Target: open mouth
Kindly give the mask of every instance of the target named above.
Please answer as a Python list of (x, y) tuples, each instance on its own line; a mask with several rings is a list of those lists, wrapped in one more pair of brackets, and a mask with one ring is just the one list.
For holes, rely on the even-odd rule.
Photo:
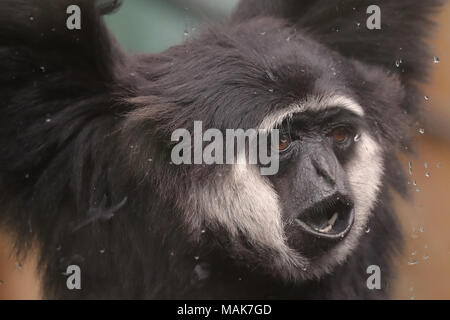
[(310, 208), (300, 213), (295, 222), (305, 231), (315, 236), (323, 238), (334, 239), (343, 238), (350, 230), (354, 221), (354, 212), (352, 202), (345, 197), (335, 195), (317, 203)]

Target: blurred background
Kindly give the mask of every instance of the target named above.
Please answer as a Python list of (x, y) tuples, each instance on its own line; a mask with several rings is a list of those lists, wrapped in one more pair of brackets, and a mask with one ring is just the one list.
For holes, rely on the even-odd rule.
[[(429, 84), (422, 86), (424, 97), (424, 113), (423, 122), (418, 124), (419, 130), (414, 129), (414, 137), (418, 151), (416, 156), (401, 155), (404, 171), (409, 172), (409, 162), (412, 169), (408, 179), (413, 199), (406, 201), (396, 196), (396, 206), (404, 231), (406, 242), (405, 251), (396, 259), (397, 277), (392, 285), (395, 299), (450, 299), (450, 57), (450, 3), (436, 16), (438, 25), (429, 44), (435, 57)], [(144, 53), (159, 52), (183, 41), (197, 32), (200, 26), (222, 20), (231, 13), (238, 0), (125, 0), (121, 10), (105, 18), (107, 23), (125, 49), (131, 53)], [(39, 298), (39, 285), (35, 272), (35, 260), (33, 256), (19, 262), (10, 253), (11, 246), (10, 239), (0, 233), (0, 299), (30, 299)]]

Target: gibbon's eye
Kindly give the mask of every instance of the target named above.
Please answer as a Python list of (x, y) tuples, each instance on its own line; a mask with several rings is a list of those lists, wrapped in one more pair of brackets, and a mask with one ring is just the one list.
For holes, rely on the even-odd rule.
[(279, 140), (278, 149), (280, 151), (285, 151), (290, 147), (291, 143), (291, 139), (289, 135), (290, 134), (285, 133), (281, 133), (280, 136)]
[(346, 127), (343, 126), (336, 128), (331, 131), (330, 135), (336, 143), (342, 144), (348, 141), (352, 134), (350, 130)]

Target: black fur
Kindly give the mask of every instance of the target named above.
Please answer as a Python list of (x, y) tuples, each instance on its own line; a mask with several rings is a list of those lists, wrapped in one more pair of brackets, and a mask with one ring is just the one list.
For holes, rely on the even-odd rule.
[[(34, 243), (40, 251), (40, 269), (46, 298), (384, 298), (388, 295), (392, 252), (401, 246), (401, 237), (391, 205), (389, 187), (405, 192), (405, 181), (393, 152), (407, 141), (407, 128), (416, 114), (419, 104), (413, 82), (425, 80), (426, 66), (432, 59), (423, 40), (430, 27), (428, 16), (440, 2), (436, 0), (412, 0), (378, 1), (382, 11), (382, 30), (370, 31), (365, 28), (365, 10), (372, 1), (310, 0), (244, 0), (228, 23), (210, 29), (184, 44), (155, 55), (126, 56), (106, 29), (100, 15), (114, 10), (116, 4), (103, 1), (101, 6), (89, 0), (2, 0), (0, 8), (0, 224), (15, 238), (18, 252), (25, 254)], [(265, 274), (264, 267), (235, 264), (233, 256), (223, 255), (228, 239), (216, 228), (208, 225), (200, 236), (191, 234), (181, 208), (191, 191), (191, 179), (203, 179), (206, 187), (214, 173), (207, 168), (187, 168), (170, 165), (170, 133), (176, 128), (192, 126), (193, 120), (201, 120), (215, 128), (252, 128), (272, 110), (303, 97), (306, 93), (326, 91), (331, 88), (346, 90), (365, 108), (371, 132), (383, 147), (386, 170), (382, 192), (369, 224), (371, 231), (362, 237), (359, 246), (346, 262), (321, 279), (287, 284)], [(69, 32), (65, 27), (67, 5), (76, 3), (82, 8), (82, 30)], [(78, 264), (82, 271), (82, 290), (67, 290), (64, 272), (69, 264)], [(383, 272), (383, 290), (367, 290), (365, 267), (378, 264)], [(205, 273), (211, 274), (207, 280), (200, 280)], [(400, 68), (394, 63), (401, 58)]]

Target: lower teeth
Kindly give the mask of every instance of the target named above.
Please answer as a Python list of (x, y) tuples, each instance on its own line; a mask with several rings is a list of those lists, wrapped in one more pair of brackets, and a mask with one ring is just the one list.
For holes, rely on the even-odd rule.
[(328, 220), (326, 228), (318, 229), (318, 231), (323, 233), (327, 233), (331, 231), (338, 217), (338, 213), (336, 212), (335, 212), (332, 217)]

